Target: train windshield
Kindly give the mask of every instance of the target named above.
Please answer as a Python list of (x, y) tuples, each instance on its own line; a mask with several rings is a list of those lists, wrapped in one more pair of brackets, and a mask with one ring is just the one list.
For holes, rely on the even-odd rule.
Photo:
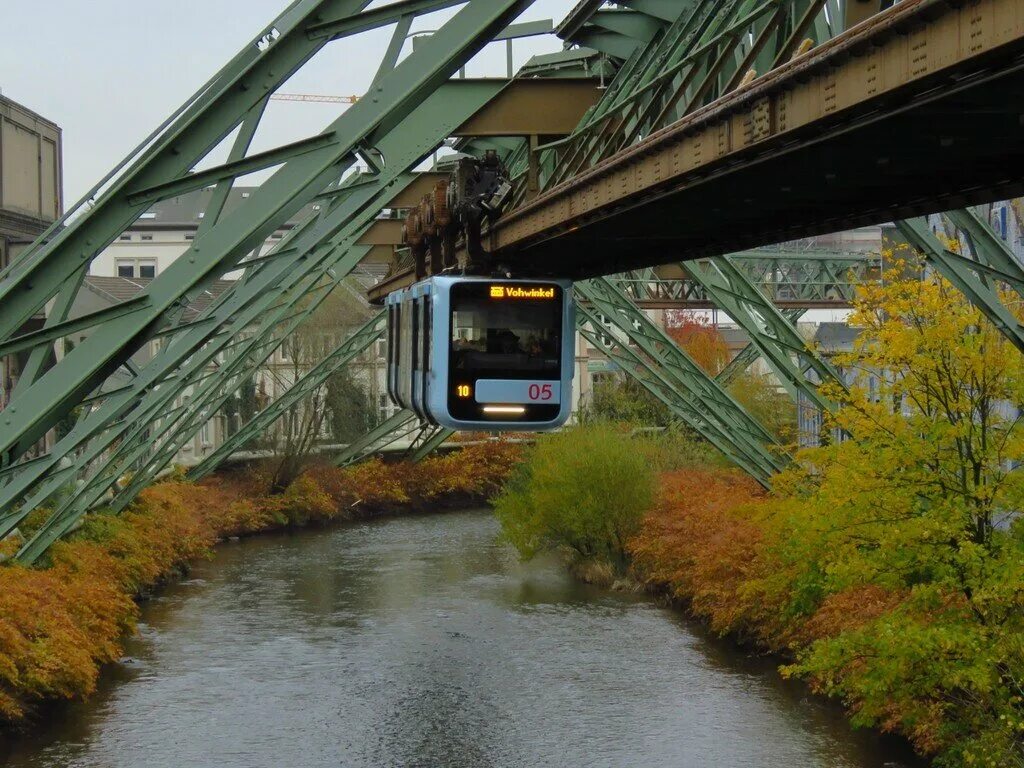
[(451, 366), (454, 371), (488, 379), (559, 378), (562, 337), (563, 292), (561, 286), (546, 284), (465, 283), (453, 286), (451, 294)]

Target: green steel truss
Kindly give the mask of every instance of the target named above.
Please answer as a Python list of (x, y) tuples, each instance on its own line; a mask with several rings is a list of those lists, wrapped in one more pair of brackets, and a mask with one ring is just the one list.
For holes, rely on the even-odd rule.
[[(877, 7), (878, 2), (855, 0), (634, 0), (615, 4), (621, 7), (602, 9), (603, 4), (594, 0), (581, 2), (557, 31), (566, 41), (598, 50), (621, 65), (602, 100), (588, 115), (572, 136), (540, 148), (541, 187), (548, 188), (570, 178), (735, 89), (753, 75), (764, 74), (789, 60), (807, 38), (817, 45), (846, 30), (848, 22), (858, 20), (866, 8)], [(516, 202), (522, 202), (529, 193), (527, 162), (520, 166)]]
[[(409, 172), (453, 131), (498, 94), (507, 81), (448, 81), (449, 77), (531, 2), (403, 2), (364, 12), (369, 2), (299, 1), (152, 137), (149, 143), (101, 184), (63, 229), (56, 227), (0, 277), (3, 340), (35, 349), (10, 406), (0, 417), (3, 479), (0, 488), (0, 536), (8, 534), (33, 508), (71, 494), (19, 556), (31, 561), (95, 504), (110, 500), (120, 509), (173, 458), (174, 452), (261, 361), (366, 254), (354, 244), (388, 202), (413, 180)], [(48, 370), (44, 366), (54, 341), (84, 325), (64, 323), (87, 263), (159, 198), (214, 184), (216, 190), (191, 250), (160, 275), (136, 301), (97, 318), (86, 341)], [(372, 93), (318, 136), (271, 153), (246, 157), (268, 95), (327, 42), (371, 28), (398, 22)], [(195, 322), (180, 323), (181, 310), (207, 283), (241, 264), (246, 276)], [(456, 4), (464, 8), (396, 67), (398, 56), (414, 16)], [(220, 217), (227, 194), (236, 176), (273, 165), (279, 168), (232, 216)], [(269, 256), (242, 261), (285, 220), (313, 200), (322, 210), (294, 230)], [(84, 408), (71, 432), (42, 457), (26, 457), (38, 436), (79, 406)], [(212, 171), (188, 172), (236, 126), (238, 130), (228, 163)], [(54, 296), (45, 335), (17, 336), (17, 327)], [(357, 155), (388, 158), (372, 175), (343, 176)], [(140, 370), (129, 362), (132, 353), (158, 336), (164, 340), (159, 353)], [(133, 371), (127, 384), (107, 377), (124, 365)], [(186, 408), (175, 403), (186, 390), (196, 395)], [(323, 35), (325, 19), (333, 19), (329, 34)]]
[(218, 466), (252, 440), (259, 437), (272, 427), (278, 420), (325, 384), (330, 377), (346, 367), (385, 335), (386, 317), (379, 312), (375, 317), (315, 366), (269, 406), (227, 439), (198, 465), (189, 472), (189, 480), (200, 480), (216, 470)]
[[(174, 454), (367, 255), (359, 239), (393, 198), (413, 181), (412, 170), (504, 86), (504, 82), (450, 81), (450, 76), (530, 5), (531, 0), (402, 0), (370, 9), (371, 0), (296, 0), (0, 277), (0, 353), (30, 352), (10, 407), (0, 414), (0, 538), (10, 533), (31, 510), (47, 505), (54, 513), (18, 557), (30, 562), (100, 503), (122, 509), (173, 460)], [(773, 440), (723, 389), (760, 355), (764, 355), (791, 393), (813, 389), (806, 379), (835, 376), (825, 363), (804, 348), (793, 325), (805, 308), (846, 302), (856, 281), (874, 278), (876, 266), (863, 258), (781, 251), (689, 265), (690, 279), (670, 286), (645, 275), (582, 284), (580, 314), (582, 332), (696, 430), (764, 484), (787, 459)], [(870, 0), (624, 0), (609, 8), (597, 0), (583, 0), (558, 29), (563, 38), (588, 50), (543, 57), (530, 64), (530, 75), (566, 67), (610, 75), (604, 96), (569, 138), (542, 146), (519, 138), (488, 137), (476, 146), (500, 147), (516, 179), (515, 202), (544, 188), (560, 183), (736, 88), (746, 80), (786, 62), (807, 38), (819, 45), (880, 5)], [(370, 94), (317, 135), (264, 153), (249, 151), (270, 96), (326, 45), (385, 25), (395, 28)], [(157, 200), (205, 187), (215, 190), (192, 248), (134, 300), (84, 318), (69, 318), (89, 263)], [(968, 246), (963, 257), (946, 250), (924, 222), (900, 222), (900, 231), (1022, 348), (1024, 333), (998, 295), (1001, 284), (1024, 292), (1024, 271), (982, 221), (968, 211), (949, 214)], [(655, 296), (718, 306), (750, 334), (752, 344), (715, 381), (708, 377), (632, 303)], [(422, 457), (449, 436), (401, 413), (341, 457), (344, 464), (411, 435), (414, 457)], [(372, 336), (371, 325), (355, 335), (244, 430), (254, 435)], [(183, 310), (210, 282), (240, 267), (245, 277), (193, 321), (182, 322)], [(415, 17), (459, 5), (459, 11), (400, 63), (400, 54)], [(285, 221), (314, 201), (322, 208), (264, 257), (247, 256)], [(235, 179), (260, 170), (274, 171), (243, 206), (226, 215), (223, 208)], [(78, 409), (72, 428), (45, 455), (32, 454), (39, 438)], [(144, 366), (132, 363), (132, 354), (157, 338), (162, 347)], [(86, 331), (90, 335), (68, 355), (54, 355), (64, 337)], [(193, 472), (203, 477), (240, 444), (237, 439)], [(27, 335), (19, 330), (46, 305), (45, 328)], [(228, 160), (211, 168), (203, 160), (223, 144)], [(359, 158), (373, 171), (349, 174)]]
[[(6, 310), (0, 320), (0, 340), (8, 340), (54, 295), (61, 305), (91, 259), (145, 212), (153, 201), (214, 184), (225, 194), (235, 178), (262, 168), (278, 167), (274, 174), (231, 214), (222, 217), (216, 194), (210, 225), (198, 234), (186, 256), (175, 261), (142, 292), (143, 300), (128, 314), (104, 318), (75, 349), (15, 395), (3, 416), (0, 450), (5, 465), (16, 461), (157, 332), (165, 331), (187, 297), (235, 267), (287, 219), (334, 186), (357, 157), (402, 123), (474, 54), (531, 4), (531, 0), (472, 0), (402, 62), (380, 74), (371, 93), (316, 136), (277, 150), (190, 175), (190, 171), (235, 128), (240, 126), (231, 157), (245, 156), (269, 94), (332, 38), (369, 24), (361, 14), (369, 3), (362, 0), (299, 0), (257, 42), (241, 53), (83, 214), (36, 246), (0, 275), (0, 301)], [(414, 2), (403, 5), (428, 10), (437, 4)], [(333, 19), (329, 34), (319, 36), (326, 19)], [(420, 145), (420, 158), (436, 147)], [(54, 312), (51, 324), (64, 320)]]
[(724, 388), (709, 375), (610, 280), (599, 278), (576, 284), (576, 290), (580, 327), (585, 337), (609, 356), (627, 374), (633, 376), (659, 399), (667, 405), (675, 415), (708, 440), (739, 466), (765, 485), (769, 484), (771, 476), (787, 462), (781, 446)]
[[(732, 265), (775, 306), (786, 308), (850, 308), (858, 286), (879, 280), (881, 261), (879, 254), (859, 253), (844, 254), (817, 248), (811, 252), (787, 249), (764, 249), (731, 254), (728, 258)], [(632, 271), (616, 276), (616, 282), (624, 287), (632, 299), (638, 303), (656, 305), (660, 308), (696, 309), (713, 308), (717, 303), (701, 281), (691, 276), (678, 279), (659, 277), (656, 270)], [(709, 261), (688, 262), (702, 269)]]
[(831, 381), (843, 384), (842, 376), (825, 360), (811, 349), (787, 317), (727, 258), (717, 258), (704, 262), (687, 262), (684, 267), (694, 280), (699, 283), (718, 308), (724, 310), (749, 336), (752, 344), (766, 360), (782, 385), (795, 401), (801, 392), (823, 410), (831, 410), (834, 406), (820, 394), (812, 380), (819, 382)]
[(897, 222), (897, 229), (907, 242), (924, 255), (930, 264), (954, 285), (1019, 349), (1024, 353), (1024, 328), (999, 295), (1000, 288), (1007, 288), (1024, 297), (1024, 269), (1006, 243), (973, 210), (961, 210), (943, 214), (963, 243), (960, 254), (951, 250), (932, 231), (925, 218)]
[(413, 412), (402, 410), (383, 422), (375, 429), (346, 448), (335, 460), (336, 466), (345, 467), (357, 463), (399, 443), (404, 442), (405, 454), (414, 461), (420, 461), (434, 451), (454, 433), (450, 430), (423, 423)]

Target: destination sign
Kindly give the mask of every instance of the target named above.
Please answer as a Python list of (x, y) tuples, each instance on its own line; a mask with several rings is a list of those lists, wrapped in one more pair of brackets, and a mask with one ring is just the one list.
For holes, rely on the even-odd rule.
[(504, 300), (542, 300), (551, 301), (557, 298), (557, 287), (535, 286), (526, 287), (522, 286), (507, 286), (495, 285), (490, 287), (490, 298)]

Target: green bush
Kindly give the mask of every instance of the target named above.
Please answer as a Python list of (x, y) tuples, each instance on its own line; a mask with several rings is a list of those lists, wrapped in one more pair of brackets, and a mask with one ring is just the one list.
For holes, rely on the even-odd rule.
[(696, 433), (685, 427), (675, 426), (662, 431), (639, 434), (636, 439), (639, 449), (644, 452), (652, 469), (656, 473), (672, 472), (683, 469), (717, 467), (726, 468), (732, 466), (720, 452)]
[(546, 438), (540, 442), (496, 502), (496, 511), (506, 537), (526, 559), (542, 551), (557, 550), (567, 552), (575, 562), (593, 560), (608, 562), (621, 571), (626, 565), (625, 545), (638, 530), (643, 516), (653, 503), (655, 488), (655, 475), (644, 444), (609, 426), (598, 425), (564, 431)]
[(606, 377), (594, 381), (593, 391), (589, 405), (581, 409), (580, 420), (584, 423), (605, 422), (624, 423), (641, 427), (663, 427), (672, 422), (673, 418), (667, 406), (656, 398), (634, 378)]

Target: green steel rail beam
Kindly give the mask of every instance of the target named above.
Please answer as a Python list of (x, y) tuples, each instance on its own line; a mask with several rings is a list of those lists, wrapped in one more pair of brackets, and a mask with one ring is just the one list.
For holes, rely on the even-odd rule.
[[(95, 256), (144, 213), (146, 206), (128, 201), (129, 190), (150, 188), (185, 176), (265, 99), (327, 45), (328, 39), (310, 37), (310, 29), (327, 17), (354, 23), (353, 34), (368, 16), (364, 13), (371, 0), (298, 0), (266, 27), (149, 138), (43, 236), (41, 240), (0, 275), (0, 301), (6, 309), (0, 321), (0, 339), (7, 339), (54, 295), (61, 284)], [(453, 2), (420, 2), (419, 13), (451, 6)]]
[[(704, 262), (689, 262), (683, 264), (684, 269), (701, 285), (717, 306), (724, 311), (747, 333), (752, 343), (767, 361), (780, 382), (795, 402), (801, 393), (822, 410), (835, 411), (836, 405), (821, 395), (818, 386), (824, 382), (834, 382), (845, 388), (844, 380), (834, 367), (810, 348), (797, 330), (774, 304), (725, 256)], [(808, 377), (809, 371), (815, 374), (814, 380)]]
[[(783, 467), (788, 459), (775, 438), (747, 413), (742, 406), (682, 350), (610, 281), (600, 278), (576, 284), (579, 314), (588, 321), (593, 329), (613, 338), (605, 324), (610, 322), (623, 336), (618, 343), (643, 369), (667, 382), (675, 400), (685, 403), (686, 421), (761, 482), (767, 483), (772, 475)], [(626, 372), (631, 374), (635, 368), (627, 366)]]
[[(178, 259), (146, 288), (151, 305), (128, 317), (116, 318), (95, 329), (89, 337), (15, 400), (3, 416), (5, 429), (0, 436), (0, 454), (21, 454), (95, 388), (148, 338), (148, 332), (190, 291), (201, 287), (207, 280), (234, 267), (258, 243), (269, 237), (283, 219), (296, 213), (337, 178), (351, 160), (352, 154), (377, 134), (389, 130), (408, 118), (410, 112), (533, 1), (529, 0), (471, 0), (427, 42), (378, 82), (373, 98), (359, 101), (326, 130), (336, 137), (324, 147), (292, 157), (240, 207), (195, 241), (186, 258)], [(34, 312), (46, 298), (38, 287), (33, 289), (30, 276), (47, 261), (59, 273), (58, 262), (90, 258), (90, 249), (73, 247), (74, 237), (62, 234), (13, 265), (0, 283), (0, 295), (13, 304), (4, 321)], [(109, 220), (94, 236), (102, 248), (114, 237)], [(143, 211), (120, 198), (112, 208), (128, 209), (138, 215)], [(158, 186), (160, 179), (150, 183), (130, 183), (127, 190)], [(82, 221), (101, 221), (99, 204)], [(68, 232), (90, 231), (88, 227), (76, 221)], [(115, 223), (123, 228), (132, 222), (121, 217)], [(281, 43), (278, 38), (267, 50), (276, 50)]]
[(926, 219), (914, 219), (897, 222), (897, 230), (916, 249), (975, 306), (1020, 350), (1024, 353), (1024, 327), (1005, 304), (999, 295), (998, 284), (1010, 286), (1019, 295), (1024, 296), (1024, 270), (1006, 244), (994, 234), (990, 226), (970, 210), (960, 210), (944, 214), (966, 239), (972, 254), (959, 254), (947, 248), (931, 230)]
[[(447, 134), (494, 98), (506, 84), (502, 81), (448, 83), (416, 109), (408, 122), (401, 124), (378, 142), (378, 146), (393, 163), (370, 183), (355, 184), (343, 195), (333, 197), (332, 206), (283, 241), (278, 249), (290, 255), (265, 263), (211, 310), (223, 323), (232, 320), (242, 327), (262, 318), (262, 330), (244, 344), (246, 350), (284, 321), (280, 313), (265, 314), (279, 295), (290, 294), (289, 307), (304, 295), (310, 286), (331, 272), (346, 275), (365, 254), (365, 249), (352, 249), (355, 242), (383, 206), (414, 179), (407, 172), (422, 156), (424, 146), (437, 146)], [(147, 408), (136, 424), (132, 439), (145, 441), (149, 424), (204, 366), (227, 346), (227, 337), (205, 350), (203, 355), (192, 355), (192, 350), (207, 339), (197, 331), (189, 340), (176, 340), (147, 366), (147, 376), (136, 385), (140, 393), (150, 389), (189, 357), (190, 361), (177, 373), (181, 380), (175, 391), (149, 394)], [(102, 496), (104, 475), (108, 484), (129, 468), (118, 466), (99, 471), (86, 490), (76, 495), (76, 508), (54, 515), (55, 522), (63, 517), (67, 525)], [(0, 493), (0, 509), (7, 509), (28, 479), (26, 475), (19, 486)], [(108, 420), (121, 416), (128, 393), (102, 411)], [(97, 451), (91, 450), (78, 459), (83, 472), (86, 468), (84, 458), (97, 459)], [(56, 452), (76, 450), (79, 444), (65, 442)], [(89, 425), (102, 422), (101, 416), (90, 414)], [(37, 475), (41, 476), (49, 467), (40, 465)], [(159, 469), (151, 465), (145, 473), (152, 474)], [(50, 536), (44, 525), (39, 536)], [(275, 280), (283, 282), (275, 289)], [(22, 516), (31, 510), (25, 506)], [(93, 432), (82, 430), (85, 437)]]
[[(443, 85), (438, 98), (432, 98), (416, 108), (423, 114), (414, 115), (376, 143), (381, 148), (393, 133), (395, 146), (385, 153), (390, 159), (399, 158), (399, 162), (389, 168), (390, 180), (395, 178), (392, 169), (410, 167), (454, 129), (496, 94), (504, 84), (474, 82)], [(62, 441), (51, 458), (41, 463), (33, 478), (22, 478), (19, 489), (4, 488), (3, 508), (8, 510), (17, 498), (17, 492), (24, 493), (65, 455), (81, 449), (91, 437), (102, 432), (104, 424), (123, 415), (141, 394), (155, 391), (161, 381), (179, 380), (178, 392), (186, 386), (190, 376), (171, 373), (175, 367), (211, 336), (192, 333), (188, 341), (170, 345), (177, 354), (168, 356), (134, 389), (107, 399), (96, 418), (86, 418), (70, 440)], [(261, 296), (273, 281), (260, 280), (265, 274), (277, 272), (279, 277), (306, 260), (314, 264), (325, 258), (310, 252), (291, 247), (285, 242), (274, 260), (259, 264), (257, 272), (248, 274), (237, 291), (247, 292), (247, 296), (228, 297), (218, 316), (226, 323), (248, 307), (250, 316), (258, 317), (272, 304)], [(79, 471), (86, 471), (89, 462), (101, 459), (103, 450), (116, 440), (117, 436), (88, 448), (85, 455), (89, 460), (78, 462)], [(136, 440), (142, 438), (153, 417), (145, 412), (134, 423)], [(304, 229), (315, 234), (315, 245), (331, 231), (319, 226), (323, 223), (318, 219)], [(415, 136), (413, 125), (437, 126), (437, 134), (425, 141), (426, 135)], [(329, 242), (319, 253), (340, 249), (339, 242)], [(64, 523), (73, 524), (70, 519), (84, 510), (69, 510)], [(381, 188), (393, 195), (400, 189), (384, 184)], [(107, 476), (116, 476), (116, 466), (106, 471)], [(372, 210), (378, 210), (387, 202), (381, 199)], [(458, 88), (459, 94), (447, 93), (452, 88)], [(244, 328), (246, 322), (239, 322), (237, 327)], [(400, 161), (403, 154), (408, 156), (408, 160)], [(52, 484), (45, 484), (54, 492)]]
[(739, 444), (709, 422), (699, 402), (686, 395), (684, 387), (666, 373), (666, 369), (645, 357), (618, 334), (606, 327), (604, 317), (585, 306), (581, 306), (578, 316), (580, 334), (596, 348), (600, 349), (622, 372), (635, 380), (668, 408), (672, 416), (688, 426), (714, 446), (731, 462), (768, 487), (772, 472), (767, 470)]
[[(765, 249), (732, 253), (727, 257), (734, 267), (776, 307), (795, 308), (852, 308), (857, 287), (880, 279), (882, 260), (875, 254), (845, 254), (822, 251), (772, 250)], [(634, 301), (641, 304), (653, 304), (663, 308), (713, 308), (715, 302), (699, 281), (691, 278), (659, 278), (654, 270), (642, 270), (615, 275), (615, 280), (623, 286)], [(685, 263), (703, 265), (707, 260)]]
[(384, 314), (378, 314), (317, 365), (304, 375), (280, 397), (237, 432), (226, 439), (222, 445), (188, 473), (189, 480), (197, 481), (207, 476), (243, 446), (266, 431), (291, 408), (322, 387), (330, 377), (347, 366), (376, 342), (383, 337), (386, 326)]
[[(720, 386), (727, 388), (748, 370), (761, 356), (761, 350), (752, 343), (736, 354), (738, 355), (719, 373), (716, 379)], [(807, 311), (802, 309), (788, 309), (782, 312), (787, 321), (794, 326)]]
[[(373, 185), (363, 184), (351, 191), (357, 200), (375, 193), (372, 204), (364, 205), (358, 214), (349, 214), (346, 208), (336, 216), (345, 222), (345, 231), (355, 239), (371, 224), (376, 214), (398, 190), (381, 185), (385, 182), (400, 178), (400, 187), (406, 187), (414, 179), (404, 170), (413, 164), (412, 156), (403, 155), (402, 147), (409, 146), (408, 140), (392, 147), (395, 142), (384, 140), (379, 145), (388, 155), (394, 164), (377, 176), (377, 182)], [(452, 97), (442, 98), (446, 94), (438, 94), (430, 99), (438, 105), (437, 114), (412, 121), (395, 131), (402, 135), (410, 131), (416, 132), (420, 140), (430, 135), (429, 141), (435, 144), (440, 142), (446, 129), (450, 130), (458, 119), (465, 119), (499, 91), (503, 83), (474, 84), (469, 99), (464, 98), (457, 102)], [(145, 480), (150, 479), (172, 460), (178, 449), (197, 432), (204, 420), (202, 409), (216, 411), (234, 392), (230, 389), (220, 392), (219, 401), (211, 406), (208, 401), (218, 393), (210, 386), (206, 386), (200, 393), (194, 395), (190, 411), (192, 420), (185, 423), (161, 450), (161, 455), (147, 462), (148, 466), (137, 474), (137, 481), (121, 493), (115, 504), (115, 509), (123, 508), (144, 485)], [(356, 256), (350, 255), (346, 258), (346, 274), (369, 249), (362, 247), (354, 249)], [(236, 374), (235, 378), (245, 378), (276, 349), (276, 344), (272, 349), (262, 350), (260, 359), (244, 374)], [(272, 331), (279, 330), (279, 321), (270, 322), (264, 321), (264, 330), (257, 335), (261, 338)], [(289, 306), (310, 293), (306, 290), (292, 291)], [(316, 305), (311, 305), (300, 314), (302, 318), (308, 317)], [(471, 84), (459, 84), (459, 91), (465, 90), (461, 86)], [(228, 375), (221, 372), (220, 380)], [(401, 170), (400, 176), (395, 175), (396, 170)], [(285, 329), (281, 339), (289, 332)]]
[(392, 416), (362, 438), (349, 446), (335, 459), (335, 465), (339, 467), (349, 466), (366, 458), (410, 435), (422, 432), (424, 426), (413, 412), (401, 410)]
[(419, 448), (412, 454), (411, 459), (412, 463), (419, 463), (432, 455), (435, 451), (455, 434), (455, 430), (439, 427), (435, 427), (430, 435), (424, 438)]

